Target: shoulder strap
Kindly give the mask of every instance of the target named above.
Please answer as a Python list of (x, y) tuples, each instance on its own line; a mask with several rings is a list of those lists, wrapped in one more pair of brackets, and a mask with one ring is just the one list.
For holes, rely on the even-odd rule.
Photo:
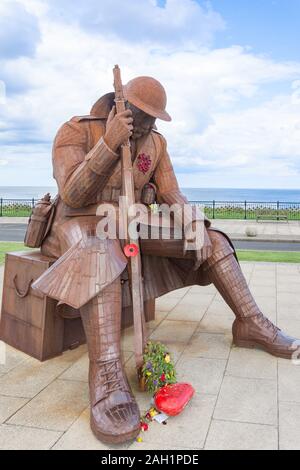
[(85, 121), (89, 121), (102, 120), (104, 119), (96, 116), (90, 115), (85, 115), (83, 116), (75, 116), (70, 120), (73, 121), (78, 122)]
[(163, 135), (157, 130), (156, 126), (152, 128), (152, 132), (157, 133), (155, 134)]

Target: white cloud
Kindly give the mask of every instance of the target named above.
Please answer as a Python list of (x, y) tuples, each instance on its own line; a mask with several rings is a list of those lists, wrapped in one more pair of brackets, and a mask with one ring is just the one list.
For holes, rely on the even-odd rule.
[(210, 43), (215, 32), (224, 29), (225, 25), (222, 17), (207, 4), (202, 6), (195, 0), (166, 0), (165, 5), (162, 9), (155, 0), (131, 0), (127, 3), (123, 0), (111, 0), (107, 1), (89, 0), (82, 1), (78, 0), (50, 0), (49, 5), (49, 11), (57, 21), (71, 22), (80, 26), (90, 33), (106, 35), (111, 39), (115, 37), (134, 43), (151, 41), (151, 47), (159, 45), (180, 46), (202, 46)]
[(0, 59), (7, 58), (14, 58), (22, 56), (31, 56), (34, 54), (36, 45), (40, 38), (37, 18), (28, 12), (22, 3), (14, 0), (2, 0), (0, 4)]
[(6, 101), (6, 89), (5, 82), (2, 80), (0, 80), (0, 105), (4, 105)]
[[(226, 181), (237, 187), (236, 181), (261, 181), (267, 167), (272, 166), (274, 173), (280, 173), (281, 183), (288, 187), (292, 176), (299, 173), (299, 106), (294, 98), (298, 96), (297, 80), (300, 76), (300, 63), (283, 62), (279, 63), (265, 57), (256, 55), (246, 48), (234, 46), (223, 49), (196, 47), (197, 42), (207, 42), (221, 25), (221, 19), (210, 11), (201, 10), (197, 2), (173, 0), (168, 2), (168, 8), (177, 6), (177, 12), (173, 15), (167, 10), (170, 21), (166, 35), (160, 36), (159, 47), (154, 49), (147, 34), (135, 40), (130, 36), (125, 40), (125, 30), (118, 35), (108, 33), (116, 31), (118, 19), (108, 20), (116, 10), (116, 3), (122, 8), (125, 3), (114, 2), (89, 2), (101, 12), (106, 8), (106, 32), (96, 27), (90, 32), (88, 23), (91, 19), (83, 2), (75, 2), (71, 22), (62, 16), (54, 21), (47, 8), (47, 1), (21, 0), (28, 12), (38, 18), (41, 37), (34, 57), (21, 57), (6, 62), (4, 69), (8, 85), (14, 83), (14, 93), (8, 93), (6, 104), (0, 108), (0, 129), (1, 157), (8, 162), (0, 178), (0, 184), (7, 184), (7, 175), (12, 178), (11, 185), (19, 181), (20, 168), (26, 167), (26, 178), (31, 175), (42, 175), (41, 185), (51, 183), (51, 143), (58, 127), (73, 115), (87, 114), (94, 101), (101, 95), (112, 90), (112, 67), (116, 62), (121, 66), (124, 82), (138, 75), (153, 75), (163, 83), (168, 93), (168, 110), (174, 119), (172, 123), (157, 123), (166, 137), (181, 182), (186, 186), (197, 186), (196, 182), (209, 186), (226, 177)], [(150, 1), (143, 0), (144, 7), (162, 16), (144, 16), (138, 8), (134, 19), (128, 17), (128, 30), (133, 31), (137, 21), (141, 30), (148, 29), (155, 33), (155, 25), (160, 21), (167, 21), (166, 12)], [(197, 32), (187, 33), (187, 26), (197, 12)], [(182, 44), (174, 49), (174, 27)], [(269, 92), (274, 84), (280, 84), (284, 92)], [(103, 20), (95, 14), (95, 26)], [(36, 177), (32, 176), (32, 180), (26, 184), (36, 184)], [(264, 93), (265, 87), (269, 88), (267, 99)], [(206, 15), (211, 15), (211, 27)], [(192, 168), (194, 174), (186, 172)]]

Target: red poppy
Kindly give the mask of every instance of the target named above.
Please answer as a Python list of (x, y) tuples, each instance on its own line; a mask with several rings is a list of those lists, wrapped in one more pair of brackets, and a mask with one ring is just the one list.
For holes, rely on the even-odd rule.
[(141, 171), (144, 175), (150, 169), (152, 161), (149, 155), (142, 153), (143, 154), (139, 154), (137, 158), (137, 166), (140, 172)]
[(124, 246), (124, 252), (127, 257), (133, 257), (137, 255), (139, 251), (139, 249), (137, 245), (133, 243), (132, 243)]
[(166, 378), (165, 374), (163, 373), (160, 378), (161, 381), (164, 382), (165, 382)]
[(143, 422), (141, 422), (141, 429), (144, 431), (148, 431), (149, 426), (148, 425), (147, 423)]

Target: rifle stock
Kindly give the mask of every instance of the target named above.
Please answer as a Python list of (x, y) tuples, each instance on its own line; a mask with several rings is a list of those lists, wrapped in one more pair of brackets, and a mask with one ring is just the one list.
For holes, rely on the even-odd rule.
[[(132, 302), (134, 323), (134, 337), (136, 365), (139, 371), (143, 363), (143, 354), (146, 340), (146, 336), (144, 312), (143, 289), (142, 278), (142, 272), (140, 248), (137, 255), (129, 258), (129, 263), (128, 263)], [(126, 238), (125, 243), (133, 243), (139, 247), (139, 240), (131, 239), (128, 230), (128, 225), (130, 218), (128, 214), (128, 210), (135, 202), (134, 184), (130, 144), (129, 140), (121, 146), (122, 189), (122, 195), (125, 196), (125, 204), (122, 204), (122, 218), (123, 222), (128, 224), (125, 228)], [(117, 64), (113, 69), (114, 77), (115, 101), (117, 113), (123, 112), (126, 108), (126, 101), (124, 97), (120, 69)]]

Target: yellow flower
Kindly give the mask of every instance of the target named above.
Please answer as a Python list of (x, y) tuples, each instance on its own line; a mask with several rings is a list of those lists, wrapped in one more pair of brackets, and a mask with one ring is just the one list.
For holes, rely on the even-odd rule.
[(170, 362), (171, 359), (169, 354), (166, 354), (165, 358), (165, 362), (167, 363), (171, 363)]
[(138, 437), (137, 440), (137, 442), (142, 443), (140, 442), (144, 442), (143, 441), (141, 437)]
[(149, 371), (147, 371), (146, 374), (147, 376), (151, 376), (153, 374)]
[(158, 414), (158, 412), (153, 408), (152, 407), (149, 411), (149, 413), (151, 417), (152, 418)]

